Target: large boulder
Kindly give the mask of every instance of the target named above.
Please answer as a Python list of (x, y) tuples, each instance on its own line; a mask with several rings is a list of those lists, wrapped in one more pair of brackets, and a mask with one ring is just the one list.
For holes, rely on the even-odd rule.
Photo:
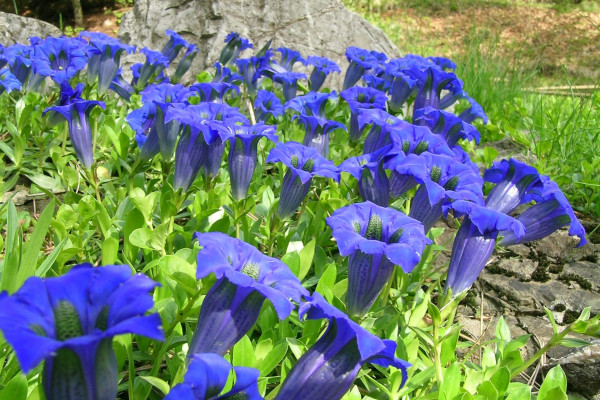
[(29, 37), (34, 36), (44, 38), (47, 36), (61, 36), (62, 32), (56, 27), (46, 22), (31, 18), (23, 17), (13, 14), (0, 12), (0, 25), (3, 29), (0, 29), (0, 44), (7, 46), (12, 45), (16, 43), (29, 44)]
[[(165, 31), (170, 28), (199, 47), (200, 51), (193, 64), (189, 76), (193, 76), (217, 61), (228, 33), (235, 31), (250, 39), (257, 50), (272, 38), (272, 47), (288, 47), (301, 52), (304, 56), (317, 55), (329, 57), (339, 64), (343, 72), (348, 64), (343, 53), (348, 46), (356, 46), (385, 53), (389, 56), (399, 56), (400, 52), (379, 28), (374, 27), (361, 17), (345, 8), (340, 0), (169, 0), (160, 1), (137, 0), (132, 10), (123, 16), (119, 32), (119, 39), (130, 44), (161, 50), (166, 42)], [(338, 76), (332, 84), (337, 87), (342, 79)]]

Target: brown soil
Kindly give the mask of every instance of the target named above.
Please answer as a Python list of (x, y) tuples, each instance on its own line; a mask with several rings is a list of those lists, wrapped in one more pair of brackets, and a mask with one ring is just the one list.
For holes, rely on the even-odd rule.
[(450, 57), (472, 38), (474, 33), (487, 34), (489, 39), (498, 38), (498, 52), (513, 59), (517, 57), (530, 65), (535, 65), (539, 71), (548, 74), (560, 71), (563, 66), (576, 75), (592, 78), (598, 77), (600, 61), (600, 12), (591, 12), (573, 11), (560, 13), (552, 8), (522, 5), (513, 5), (509, 6), (476, 2), (472, 5), (463, 5), (453, 10), (430, 8), (403, 8), (383, 13), (384, 18), (394, 22), (403, 33), (397, 38), (400, 49), (414, 48), (415, 43), (428, 47), (432, 45), (446, 55)]
[(84, 19), (85, 29), (90, 31), (101, 32), (114, 37), (117, 37), (121, 16), (132, 8), (130, 7), (123, 7), (115, 9), (110, 9), (106, 8), (101, 12), (92, 13), (85, 15), (84, 13)]

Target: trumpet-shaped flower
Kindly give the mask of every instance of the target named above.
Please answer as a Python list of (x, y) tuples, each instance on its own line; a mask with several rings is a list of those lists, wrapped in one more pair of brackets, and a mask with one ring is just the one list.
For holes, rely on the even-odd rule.
[(409, 273), (419, 263), (424, 247), (432, 242), (425, 236), (422, 224), (399, 211), (389, 208), (380, 207), (370, 202), (365, 202), (347, 206), (337, 210), (327, 220), (342, 256), (350, 256), (348, 268), (348, 276), (347, 307), (349, 314), (360, 317), (364, 316), (369, 310), (392, 275), (396, 264), (400, 266), (404, 272)]
[(466, 109), (459, 114), (459, 118), (460, 118), (467, 123), (472, 123), (476, 118), (481, 118), (484, 124), (488, 124), (488, 118), (484, 111), (482, 106), (475, 101), (474, 99), (470, 97), (465, 94), (464, 98), (470, 103), (470, 107)]
[(275, 398), (277, 400), (292, 400), (313, 399), (336, 400), (341, 399), (351, 386), (363, 365), (368, 364), (375, 364), (385, 368), (394, 367), (402, 370), (402, 385), (407, 380), (407, 370), (412, 364), (395, 357), (396, 343), (391, 340), (380, 339), (354, 322), (345, 314), (327, 303), (319, 293), (315, 292), (300, 308), (299, 314), (311, 320), (320, 319), (328, 319), (329, 323), (326, 331), (317, 341), (297, 362), (287, 376)]
[(305, 134), (303, 141), (304, 146), (315, 148), (323, 157), (327, 158), (329, 154), (329, 134), (336, 129), (341, 129), (346, 131), (346, 127), (342, 123), (314, 116), (300, 115), (294, 115), (293, 120), (299, 121), (304, 126)]
[(454, 147), (460, 139), (469, 141), (474, 140), (478, 145), (480, 140), (480, 135), (475, 127), (451, 113), (429, 107), (414, 111), (414, 124), (421, 125), (429, 127), (433, 133), (441, 135), (446, 141), (450, 147)]
[(500, 231), (511, 231), (518, 239), (524, 235), (524, 228), (522, 223), (501, 212), (463, 200), (458, 200), (452, 203), (452, 207), (455, 216), (466, 215), (458, 231), (454, 240), (446, 284), (446, 291), (451, 290), (453, 298), (471, 287), (487, 263), (494, 249)]
[(404, 62), (400, 62), (396, 59), (386, 64), (384, 76), (389, 85), (388, 93), (390, 96), (390, 100), (389, 105), (392, 110), (400, 110), (401, 108), (411, 95), (416, 87), (417, 81), (406, 74)]
[(440, 97), (443, 90), (447, 87), (452, 87), (452, 97), (462, 95), (462, 85), (454, 73), (444, 71), (434, 64), (426, 67), (422, 65), (414, 66), (406, 71), (407, 75), (417, 82), (418, 91), (413, 105), (415, 110), (429, 106), (439, 109), (444, 107), (441, 106), (441, 101)]
[(122, 76), (122, 70), (123, 69), (119, 68), (116, 75), (113, 80), (109, 86), (109, 89), (113, 90), (116, 93), (122, 98), (127, 101), (130, 101), (131, 95), (135, 92), (133, 88)]
[(370, 153), (348, 159), (341, 163), (339, 167), (341, 171), (348, 172), (358, 180), (358, 184), (359, 192), (363, 200), (372, 202), (380, 206), (387, 207), (389, 203), (389, 197), (390, 191), (389, 180), (385, 172), (384, 167), (385, 156), (387, 156), (392, 147), (388, 145), (372, 153)]
[(99, 32), (94, 32), (82, 31), (79, 36), (89, 39), (90, 48), (88, 52), (88, 68), (87, 73), (88, 83), (92, 83), (98, 80), (98, 93), (103, 94), (107, 92), (111, 83), (115, 78), (119, 70), (120, 62), (120, 58), (123, 53), (130, 53), (135, 51), (135, 46), (127, 45), (114, 38)]
[(256, 119), (260, 121), (267, 122), (270, 117), (276, 118), (279, 116), (283, 115), (284, 109), (282, 104), (279, 98), (273, 93), (269, 91), (265, 90), (258, 90), (256, 98), (254, 102), (254, 110)]
[(209, 102), (214, 101), (223, 103), (226, 95), (231, 92), (236, 92), (239, 96), (239, 87), (235, 85), (229, 83), (221, 82), (207, 82), (205, 83), (199, 83), (191, 85), (190, 89), (198, 94), (201, 102)]
[(191, 65), (194, 58), (195, 58), (199, 51), (198, 46), (191, 44), (187, 48), (185, 53), (178, 63), (176, 69), (171, 78), (171, 82), (176, 83), (180, 81), (183, 76), (189, 69)]
[(157, 106), (153, 103), (146, 103), (139, 109), (133, 110), (127, 115), (126, 120), (135, 133), (136, 142), (141, 151), (140, 155), (144, 160), (148, 160), (160, 152), (160, 146), (156, 120), (157, 118)]
[(219, 59), (219, 63), (222, 65), (226, 65), (231, 64), (237, 61), (240, 52), (248, 48), (253, 48), (253, 44), (248, 41), (248, 39), (241, 37), (237, 32), (230, 32), (225, 39), (226, 44), (222, 50)]
[(21, 90), (21, 82), (10, 72), (9, 68), (5, 68), (0, 70), (0, 94), (5, 92), (9, 93), (14, 90)]
[(134, 76), (132, 83), (132, 86), (138, 91), (145, 89), (150, 83), (159, 83), (162, 79), (162, 74), (165, 68), (169, 67), (169, 59), (160, 52), (143, 47), (139, 51), (146, 56), (146, 61), (142, 64), (136, 64), (131, 68)]
[(85, 168), (90, 169), (94, 161), (92, 142), (92, 135), (89, 120), (92, 109), (96, 106), (100, 106), (103, 109), (107, 108), (103, 102), (78, 99), (74, 99), (73, 101), (65, 105), (54, 106), (46, 109), (43, 113), (47, 113), (52, 110), (63, 116), (68, 123), (70, 137), (76, 154), (79, 160)]
[(178, 33), (171, 30), (167, 29), (165, 34), (169, 36), (169, 39), (161, 51), (162, 54), (168, 59), (169, 63), (173, 62), (177, 57), (181, 49), (186, 48), (193, 46), (189, 43), (180, 35)]
[(235, 135), (229, 138), (230, 146), (228, 163), (232, 193), (232, 197), (237, 201), (244, 199), (247, 195), (248, 191), (257, 162), (257, 146), (260, 139), (264, 137), (273, 142), (277, 142), (279, 138), (275, 135), (276, 127), (259, 123), (254, 125), (242, 125), (233, 127)]
[(485, 181), (491, 182), (496, 184), (490, 191), (486, 200), (486, 207), (501, 212), (508, 214), (515, 210), (520, 204), (524, 204), (534, 200), (541, 199), (541, 195), (544, 185), (539, 173), (535, 168), (511, 158), (511, 159), (494, 163), (492, 167), (485, 171), (483, 177)]
[(306, 65), (312, 65), (313, 69), (309, 78), (310, 88), (311, 92), (318, 92), (328, 75), (335, 72), (339, 74), (341, 71), (339, 67), (336, 63), (329, 59), (325, 57), (313, 56), (309, 56), (306, 61)]
[(334, 100), (338, 98), (336, 92), (325, 93), (311, 92), (308, 94), (296, 97), (286, 102), (283, 108), (294, 110), (303, 115), (319, 117), (326, 120), (325, 110), (329, 100)]
[(296, 97), (298, 81), (302, 79), (306, 79), (306, 75), (303, 73), (286, 71), (284, 72), (278, 72), (273, 75), (273, 81), (279, 83), (283, 85), (283, 94), (286, 101), (290, 100)]
[[(367, 135), (363, 147), (363, 153), (365, 154), (374, 152), (381, 148), (386, 146), (392, 143), (391, 132), (397, 129), (401, 129), (410, 125), (409, 123), (391, 115), (384, 110), (383, 109), (360, 109), (356, 119), (357, 131), (351, 139), (358, 140), (367, 130)], [(353, 123), (351, 118), (351, 129), (353, 129)]]
[(349, 135), (352, 140), (358, 140), (363, 132), (359, 129), (358, 115), (365, 109), (372, 109), (385, 110), (387, 100), (387, 96), (379, 90), (367, 87), (352, 87), (341, 92), (340, 95), (346, 102), (349, 105), (351, 113)]
[(214, 63), (215, 70), (215, 74), (211, 82), (220, 82), (236, 84), (242, 81), (242, 77), (238, 75), (233, 73), (230, 69), (222, 65), (218, 62)]
[(254, 96), (258, 88), (258, 81), (268, 67), (272, 53), (269, 49), (264, 56), (255, 56), (245, 59), (237, 59), (235, 62), (242, 77), (245, 86), (250, 96)]
[(281, 54), (281, 60), (279, 64), (282, 67), (287, 71), (293, 71), (293, 68), (296, 63), (300, 63), (304, 65), (306, 64), (306, 61), (298, 51), (285, 47), (281, 47), (276, 50)]
[[(213, 353), (200, 353), (192, 356), (190, 363), (183, 382), (175, 386), (168, 394), (164, 400), (208, 400), (231, 399), (258, 400), (263, 400), (263, 397), (259, 395), (257, 380), (260, 374), (257, 369), (245, 367), (233, 367), (220, 355)], [(232, 369), (235, 373), (235, 383), (230, 390), (222, 394)]]
[(17, 292), (10, 296), (5, 293), (0, 294), (0, 327), (7, 342), (13, 346), (22, 369), (26, 374), (44, 359), (43, 386), (46, 400), (87, 400), (114, 399), (117, 395), (118, 372), (116, 359), (112, 346), (112, 338), (117, 335), (131, 333), (163, 341), (162, 323), (158, 314), (144, 315), (153, 305), (152, 297), (148, 294), (157, 284), (142, 274), (131, 275), (131, 267), (124, 265), (112, 265), (95, 268), (90, 264), (83, 264), (72, 268), (66, 275), (54, 278), (41, 279), (36, 277), (29, 278)]
[(294, 307), (290, 300), (299, 301), (301, 296), (308, 294), (296, 277), (284, 263), (279, 260), (265, 255), (249, 244), (219, 232), (203, 233), (196, 232), (195, 237), (202, 248), (198, 254), (198, 266), (196, 275), (199, 280), (213, 273), (217, 280), (206, 296), (202, 305), (198, 321), (189, 350), (190, 357), (195, 354), (209, 352), (222, 355), (249, 331), (256, 321), (262, 305), (265, 299), (270, 300), (279, 318), (283, 320), (289, 316)]
[(370, 51), (356, 47), (348, 47), (345, 53), (346, 57), (350, 63), (346, 71), (346, 72), (343, 84), (343, 90), (347, 89), (355, 85), (359, 81), (366, 71), (375, 70), (377, 71), (381, 69), (381, 63), (385, 61), (387, 57), (383, 54), (374, 51)]
[(339, 169), (330, 161), (321, 156), (314, 148), (307, 147), (295, 142), (289, 142), (285, 143), (279, 143), (272, 149), (267, 158), (266, 162), (281, 162), (288, 167), (284, 176), (281, 191), (279, 203), (276, 214), (281, 220), (290, 217), (300, 205), (306, 196), (310, 188), (312, 177), (316, 175), (319, 176), (333, 179), (339, 182), (340, 174)]
[(63, 81), (68, 81), (87, 65), (87, 57), (85, 45), (81, 40), (63, 37), (57, 38), (53, 37), (49, 37), (43, 40), (36, 38), (31, 38), (35, 58), (31, 60), (35, 63), (37, 74), (44, 76), (49, 76), (60, 85)]

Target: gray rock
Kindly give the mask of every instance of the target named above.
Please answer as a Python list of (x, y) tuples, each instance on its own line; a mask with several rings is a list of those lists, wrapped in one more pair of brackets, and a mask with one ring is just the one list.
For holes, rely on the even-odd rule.
[(165, 30), (172, 29), (199, 47), (199, 52), (186, 76), (191, 78), (218, 60), (226, 35), (234, 30), (252, 41), (257, 51), (269, 40), (273, 38), (272, 47), (288, 47), (301, 52), (304, 56), (315, 55), (330, 57), (340, 65), (343, 72), (325, 85), (340, 86), (347, 63), (344, 53), (347, 46), (356, 46), (385, 53), (393, 58), (400, 55), (398, 50), (380, 29), (374, 27), (361, 17), (345, 8), (340, 0), (307, 0), (298, 2), (293, 0), (168, 0), (163, 1), (141, 0), (135, 2), (134, 8), (123, 16), (119, 32), (119, 39), (127, 43), (161, 50), (166, 42)]
[(46, 22), (31, 18), (23, 17), (9, 13), (0, 12), (0, 25), (2, 28), (0, 31), (0, 43), (5, 46), (12, 45), (16, 43), (29, 44), (29, 37), (34, 36), (44, 38), (47, 36), (61, 36), (62, 32), (56, 27)]

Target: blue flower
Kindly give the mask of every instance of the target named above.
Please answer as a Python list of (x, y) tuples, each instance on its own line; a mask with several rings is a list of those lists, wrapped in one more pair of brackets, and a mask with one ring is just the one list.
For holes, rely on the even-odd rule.
[[(265, 90), (258, 90), (256, 98), (254, 102), (254, 110), (256, 119), (260, 121), (267, 122), (271, 116), (274, 118), (283, 115), (284, 109), (282, 104), (279, 98), (272, 92)], [(298, 97), (294, 98), (297, 99)]]
[(306, 196), (310, 188), (312, 177), (316, 175), (333, 179), (339, 182), (340, 174), (339, 169), (330, 161), (321, 156), (314, 148), (307, 147), (295, 142), (289, 142), (285, 143), (279, 143), (271, 151), (267, 158), (266, 162), (281, 162), (288, 167), (283, 180), (278, 208), (276, 214), (281, 220), (290, 217), (300, 205)]
[(219, 63), (223, 65), (227, 65), (236, 62), (241, 51), (242, 51), (248, 48), (253, 48), (253, 45), (246, 38), (242, 38), (239, 34), (235, 32), (230, 32), (225, 39), (226, 44), (222, 50), (219, 59)]
[(21, 82), (10, 72), (9, 68), (5, 68), (0, 70), (0, 94), (5, 92), (9, 93), (14, 90), (21, 90)]
[(390, 90), (391, 86), (390, 82), (383, 78), (368, 74), (362, 75), (362, 80), (365, 85), (383, 92), (387, 92)]
[(503, 231), (499, 234), (503, 237), (499, 243), (502, 246), (507, 246), (519, 243), (526, 243), (541, 239), (549, 235), (564, 226), (569, 226), (569, 235), (579, 237), (579, 242), (577, 247), (581, 247), (587, 243), (585, 236), (585, 229), (577, 218), (569, 202), (556, 183), (552, 181), (546, 176), (542, 175), (541, 178), (544, 184), (544, 187), (541, 199), (536, 200), (537, 202), (515, 218), (525, 226), (525, 234), (519, 238), (511, 231)]
[(381, 69), (380, 64), (386, 60), (386, 58), (384, 54), (366, 50), (356, 47), (348, 47), (345, 53), (346, 57), (350, 63), (346, 71), (343, 87), (344, 90), (355, 85), (361, 78), (365, 72), (372, 69), (377, 70)]
[(10, 71), (22, 85), (25, 85), (29, 76), (32, 71), (32, 64), (31, 59), (33, 56), (33, 47), (20, 44), (15, 44), (4, 49), (3, 53), (0, 55), (0, 59), (9, 66)]
[(162, 74), (165, 68), (169, 67), (169, 59), (160, 52), (143, 47), (139, 51), (146, 56), (146, 61), (142, 64), (136, 64), (131, 67), (134, 77), (131, 85), (137, 90), (140, 91), (147, 87), (150, 83), (157, 83), (163, 79)]
[(407, 370), (412, 364), (395, 357), (396, 343), (391, 340), (380, 339), (354, 322), (346, 315), (334, 307), (328, 304), (319, 293), (315, 292), (311, 298), (301, 306), (299, 314), (310, 320), (321, 319), (328, 319), (329, 323), (326, 331), (317, 341), (297, 362), (287, 375), (277, 395), (274, 400), (291, 400), (314, 399), (338, 400), (342, 398), (354, 381), (363, 365), (368, 363), (378, 365), (385, 368), (392, 366), (401, 370), (404, 384), (407, 378)]
[(50, 76), (53, 80), (59, 84), (70, 79), (74, 76), (87, 65), (87, 55), (85, 46), (81, 40), (63, 37), (59, 38), (49, 37), (44, 40), (37, 38), (31, 38), (35, 57), (33, 61), (36, 67), (36, 73), (43, 76)]
[(401, 108), (411, 95), (416, 87), (417, 81), (408, 76), (405, 72), (404, 65), (396, 60), (391, 60), (387, 65), (386, 63), (384, 76), (390, 87), (388, 91), (390, 98), (389, 106), (393, 110), (400, 110)]
[(421, 223), (394, 209), (381, 207), (368, 201), (363, 203), (354, 204), (336, 210), (331, 217), (327, 218), (327, 223), (332, 229), (341, 256), (350, 256), (348, 268), (348, 289), (346, 298), (348, 313), (354, 316), (361, 317), (367, 313), (392, 275), (396, 264), (406, 273), (410, 273), (420, 260), (423, 251), (426, 245), (432, 243), (426, 237)]
[(334, 100), (338, 98), (336, 92), (327, 93), (311, 92), (308, 94), (296, 97), (286, 102), (284, 106), (285, 109), (291, 109), (296, 111), (301, 114), (318, 117), (325, 119), (325, 110), (329, 100)]
[(202, 248), (198, 254), (197, 279), (202, 279), (213, 273), (217, 280), (205, 297), (188, 354), (191, 356), (198, 353), (209, 352), (223, 354), (247, 333), (256, 321), (262, 305), (265, 299), (270, 300), (278, 316), (282, 320), (289, 316), (294, 307), (290, 299), (299, 303), (301, 296), (308, 294), (296, 277), (282, 261), (265, 255), (249, 244), (219, 232), (203, 233), (196, 232), (195, 237)]
[(92, 135), (89, 123), (89, 118), (93, 107), (99, 106), (103, 109), (106, 108), (105, 103), (97, 101), (91, 101), (79, 99), (75, 99), (71, 102), (64, 105), (49, 107), (43, 112), (46, 113), (51, 110), (56, 112), (63, 116), (68, 123), (71, 140), (76, 154), (79, 160), (85, 168), (90, 169), (94, 161), (92, 143)]
[(418, 155), (426, 151), (435, 154), (442, 154), (452, 157), (456, 156), (455, 152), (451, 149), (443, 138), (431, 132), (429, 128), (410, 124), (406, 124), (399, 129), (392, 129), (390, 133), (390, 137), (395, 149), (402, 152), (406, 155), (413, 153)]
[(112, 265), (95, 268), (89, 263), (73, 267), (66, 275), (54, 278), (41, 279), (36, 277), (29, 278), (17, 292), (10, 296), (5, 293), (0, 294), (0, 327), (6, 340), (13, 346), (22, 369), (26, 374), (44, 359), (43, 386), (46, 400), (81, 400), (114, 399), (117, 394), (118, 371), (116, 358), (112, 346), (112, 338), (117, 335), (131, 333), (163, 341), (162, 323), (158, 314), (144, 315), (154, 304), (150, 292), (157, 284), (142, 274), (131, 275), (131, 267), (124, 265)]
[(427, 59), (431, 61), (441, 68), (443, 70), (456, 70), (457, 66), (453, 61), (447, 58), (441, 57), (427, 57)]
[(267, 67), (268, 68), (271, 56), (272, 54), (270, 49), (264, 56), (254, 56), (247, 59), (238, 59), (235, 61), (239, 72), (242, 76), (243, 81), (250, 96), (254, 96), (258, 88), (258, 81), (263, 74)]
[(286, 71), (293, 72), (293, 66), (298, 62), (304, 65), (306, 64), (306, 61), (301, 55), (298, 51), (283, 47), (281, 47), (276, 50), (281, 54), (281, 59), (280, 66), (284, 68)]
[(483, 109), (481, 105), (477, 103), (474, 99), (466, 95), (466, 92), (464, 98), (470, 103), (470, 107), (466, 109), (459, 114), (459, 118), (460, 118), (467, 123), (472, 123), (476, 118), (481, 118), (484, 124), (488, 124), (488, 118)]
[(305, 146), (315, 148), (323, 157), (327, 158), (329, 153), (329, 133), (337, 129), (348, 130), (342, 123), (315, 116), (299, 115), (294, 115), (293, 120), (299, 121), (304, 126), (305, 132), (303, 143)]
[(173, 62), (177, 57), (179, 53), (182, 48), (189, 48), (193, 46), (177, 33), (171, 30), (167, 29), (165, 33), (169, 36), (169, 39), (161, 51), (162, 54), (167, 58), (169, 63)]
[(157, 118), (157, 106), (153, 103), (144, 103), (140, 109), (133, 110), (127, 115), (126, 120), (135, 133), (136, 142), (141, 150), (140, 156), (145, 160), (149, 160), (150, 159), (160, 152), (160, 146), (156, 120)]
[(129, 53), (135, 51), (135, 46), (131, 46), (124, 44), (118, 40), (102, 33), (83, 31), (78, 36), (89, 39), (90, 48), (88, 52), (88, 68), (87, 72), (88, 82), (91, 83), (98, 80), (98, 85), (97, 89), (99, 94), (103, 94), (107, 92), (111, 83), (115, 78), (119, 70), (120, 58), (124, 52)]
[(490, 191), (486, 200), (486, 207), (501, 212), (508, 214), (515, 210), (520, 204), (524, 204), (534, 200), (540, 199), (543, 188), (543, 182), (537, 169), (526, 164), (511, 158), (511, 159), (494, 163), (492, 167), (485, 171), (483, 177), (485, 181), (491, 182), (496, 184)]
[(339, 74), (341, 71), (339, 67), (336, 63), (329, 59), (325, 57), (313, 56), (309, 56), (306, 61), (306, 65), (310, 65), (314, 66), (309, 79), (310, 87), (311, 92), (318, 92), (322, 86), (327, 76), (332, 73), (335, 72)]
[(134, 92), (133, 88), (122, 76), (122, 70), (120, 67), (116, 75), (108, 88), (112, 90), (125, 100), (129, 101), (131, 96)]
[(183, 76), (189, 69), (194, 58), (195, 58), (199, 51), (198, 47), (192, 44), (187, 47), (186, 52), (182, 58), (177, 65), (176, 69), (172, 77), (171, 76), (171, 81), (175, 83), (180, 81)]
[(287, 101), (296, 97), (297, 88), (297, 84), (298, 80), (302, 79), (306, 79), (306, 75), (303, 73), (286, 71), (273, 74), (273, 81), (279, 83), (283, 85), (283, 91), (284, 99)]
[(218, 62), (214, 63), (215, 70), (215, 74), (211, 82), (219, 82), (230, 83), (235, 84), (242, 81), (242, 77), (238, 75), (233, 73), (230, 69), (222, 65)]
[(229, 138), (230, 146), (228, 163), (232, 193), (232, 197), (237, 201), (244, 199), (247, 195), (248, 191), (257, 162), (257, 146), (260, 139), (264, 137), (273, 142), (277, 142), (279, 138), (275, 135), (276, 127), (259, 123), (254, 125), (248, 125), (234, 126), (233, 128), (235, 135)]
[(380, 206), (387, 207), (389, 203), (390, 188), (389, 181), (384, 169), (384, 164), (385, 158), (392, 146), (389, 145), (379, 149), (375, 152), (347, 159), (339, 165), (340, 170), (349, 173), (358, 180), (358, 184), (359, 192), (363, 200), (372, 202)]
[(468, 201), (458, 200), (452, 203), (452, 207), (455, 216), (466, 215), (458, 231), (454, 240), (446, 284), (446, 291), (451, 290), (453, 298), (468, 289), (475, 281), (487, 263), (494, 249), (499, 232), (504, 231), (511, 231), (518, 239), (524, 235), (524, 228), (522, 223), (501, 212), (484, 207)]
[(201, 102), (224, 102), (224, 98), (226, 94), (233, 91), (239, 94), (239, 87), (235, 85), (229, 83), (219, 82), (207, 82), (205, 83), (197, 83), (190, 86), (190, 89), (198, 94)]
[(363, 109), (372, 109), (385, 110), (387, 101), (388, 99), (385, 93), (373, 88), (365, 87), (356, 87), (356, 86), (345, 90), (340, 93), (340, 97), (344, 99), (350, 108), (351, 114), (349, 135), (352, 140), (358, 140), (363, 132), (359, 127), (358, 116)]
[(395, 167), (394, 171), (403, 177), (412, 177), (417, 182), (421, 184), (412, 200), (409, 216), (421, 222), (427, 232), (443, 214), (442, 205), (450, 205), (455, 200), (468, 200), (480, 205), (484, 204), (482, 188), (483, 179), (469, 167), (450, 157), (443, 155), (437, 155), (426, 152), (420, 155), (410, 154)]
[[(184, 381), (174, 387), (164, 399), (167, 400), (209, 400), (230, 399), (263, 400), (263, 397), (259, 395), (257, 380), (260, 374), (257, 369), (245, 367), (233, 367), (220, 355), (213, 353), (200, 353), (192, 356), (188, 369), (184, 377)], [(232, 369), (235, 373), (235, 383), (231, 389), (225, 393), (221, 394), (226, 385), (230, 373)]]
[(446, 141), (450, 147), (456, 146), (459, 140), (474, 140), (478, 145), (480, 140), (480, 135), (476, 128), (455, 115), (451, 113), (430, 107), (425, 108), (414, 111), (413, 123), (417, 125), (421, 125), (429, 127), (433, 133), (441, 135)]
[(452, 97), (462, 95), (462, 85), (454, 73), (444, 71), (434, 64), (430, 66), (417, 65), (406, 70), (406, 74), (410, 76), (413, 80), (417, 81), (418, 92), (413, 105), (415, 110), (429, 106), (439, 109), (442, 108), (440, 98), (442, 91), (448, 87), (452, 87)]
[[(363, 147), (363, 153), (366, 154), (374, 152), (381, 148), (386, 146), (392, 143), (391, 132), (403, 129), (412, 125), (407, 122), (395, 117), (383, 110), (377, 109), (360, 109), (357, 118), (357, 133), (353, 140), (356, 140), (362, 136), (369, 125), (369, 128)], [(351, 122), (351, 130), (352, 128), (352, 120)]]

